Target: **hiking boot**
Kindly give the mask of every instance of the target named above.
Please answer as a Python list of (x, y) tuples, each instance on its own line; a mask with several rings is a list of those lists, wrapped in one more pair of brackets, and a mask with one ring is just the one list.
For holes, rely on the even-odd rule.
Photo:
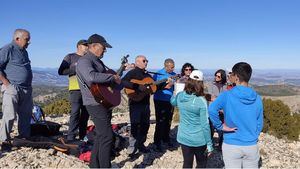
[(139, 148), (137, 149), (142, 153), (149, 153), (151, 151), (143, 145)]
[(1, 143), (1, 151), (11, 151), (12, 150), (12, 146), (11, 142), (7, 141), (5, 141)]
[(162, 146), (160, 145), (155, 145), (154, 151), (158, 152), (162, 152), (163, 150), (162, 151)]
[(170, 148), (173, 148), (174, 146), (175, 145), (171, 142), (167, 142), (167, 146)]

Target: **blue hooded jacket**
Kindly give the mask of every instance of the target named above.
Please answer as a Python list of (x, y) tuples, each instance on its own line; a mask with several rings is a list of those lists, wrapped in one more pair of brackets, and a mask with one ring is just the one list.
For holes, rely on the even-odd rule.
[(222, 93), (210, 104), (209, 108), (209, 112), (210, 118), (214, 125), (218, 130), (222, 130), (223, 128), (222, 122), (220, 121), (218, 111), (223, 109), (224, 115), (224, 121), (227, 126), (231, 128), (235, 127), (238, 129), (234, 132), (224, 132), (224, 142), (227, 144), (243, 146), (255, 145), (257, 143), (259, 135), (262, 130), (263, 126), (263, 106), (261, 98), (252, 88), (244, 86), (239, 85), (228, 91)]

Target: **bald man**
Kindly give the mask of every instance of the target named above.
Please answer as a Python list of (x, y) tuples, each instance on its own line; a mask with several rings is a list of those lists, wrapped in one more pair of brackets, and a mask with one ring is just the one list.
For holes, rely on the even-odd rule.
[[(143, 99), (139, 101), (135, 101), (129, 98), (129, 106), (130, 116), (131, 130), (132, 142), (131, 140), (132, 146), (127, 147), (127, 153), (131, 156), (138, 152), (146, 153), (150, 151), (144, 145), (146, 140), (148, 131), (150, 124), (150, 94), (145, 95)], [(135, 60), (135, 68), (131, 70), (126, 74), (122, 80), (122, 83), (126, 89), (127, 88), (133, 89), (137, 92), (145, 92), (148, 88), (145, 86), (130, 82), (132, 79), (141, 80), (147, 77), (153, 78), (145, 71), (148, 61), (144, 55), (138, 55)]]

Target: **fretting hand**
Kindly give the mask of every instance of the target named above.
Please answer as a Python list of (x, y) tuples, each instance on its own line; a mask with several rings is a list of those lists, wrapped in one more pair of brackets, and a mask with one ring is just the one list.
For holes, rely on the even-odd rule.
[(115, 83), (120, 84), (121, 83), (121, 79), (120, 76), (116, 75), (113, 75)]

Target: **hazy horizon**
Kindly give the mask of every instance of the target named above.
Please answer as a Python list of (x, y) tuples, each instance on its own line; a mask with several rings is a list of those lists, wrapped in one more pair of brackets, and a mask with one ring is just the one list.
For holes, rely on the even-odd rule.
[[(48, 67), (53, 68), (58, 67), (65, 56), (69, 53), (75, 52), (78, 39), (86, 39), (91, 35), (95, 33), (102, 35), (114, 47), (106, 51), (103, 61), (106, 65), (113, 68), (119, 67), (121, 57), (130, 53), (129, 62), (133, 62), (135, 57), (140, 54), (146, 55), (149, 61), (148, 67), (152, 69), (158, 69), (163, 66), (163, 61), (167, 58), (174, 58), (177, 67), (181, 67), (185, 62), (189, 62), (201, 69), (231, 68), (235, 63), (242, 61), (248, 62), (254, 69), (300, 69), (300, 18), (300, 1), (296, 0), (283, 1), (279, 0), (258, 0), (244, 1), (234, 0), (230, 1), (224, 0), (211, 0), (207, 1), (191, 0), (187, 1), (177, 0), (161, 0), (142, 1), (138, 0), (122, 1), (103, 1), (91, 0), (84, 2), (77, 0), (62, 0), (41, 1), (29, 0), (25, 1), (17, 0), (11, 0), (1, 2), (0, 19), (3, 23), (0, 32), (0, 47), (11, 42), (13, 33), (16, 28), (25, 28), (31, 32), (31, 42), (28, 51), (32, 66), (37, 67)], [(27, 11), (25, 12), (12, 12), (12, 9)]]

